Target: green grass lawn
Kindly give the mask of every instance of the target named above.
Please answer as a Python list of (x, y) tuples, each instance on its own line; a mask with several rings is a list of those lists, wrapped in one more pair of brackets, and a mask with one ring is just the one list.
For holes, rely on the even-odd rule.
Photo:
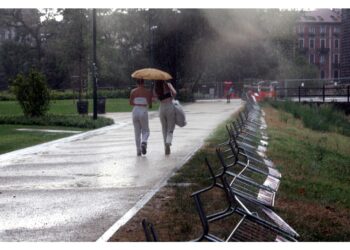
[[(59, 114), (68, 115), (77, 114), (76, 101), (72, 100), (52, 100), (50, 103), (50, 108), (48, 113), (53, 114)], [(129, 100), (125, 98), (120, 98), (116, 99), (106, 99), (106, 112), (129, 112), (133, 109), (129, 104)], [(19, 115), (23, 113), (19, 105), (16, 101), (0, 101), (0, 115)], [(89, 112), (92, 113), (93, 111), (93, 101), (89, 99)], [(158, 103), (154, 103), (151, 110), (157, 110), (159, 106)]]
[(276, 207), (282, 217), (300, 233), (302, 241), (350, 241), (350, 198), (349, 194), (350, 186), (350, 140), (348, 136), (333, 132), (318, 131), (307, 128), (300, 119), (296, 119), (293, 115), (284, 111), (266, 107), (267, 121), (269, 127), (268, 132), (270, 140), (268, 155), (275, 163), (282, 174), (281, 185), (277, 195)]
[[(33, 128), (40, 129), (48, 127), (21, 125), (0, 125), (0, 154), (45, 142), (68, 136), (71, 134), (37, 132), (17, 131), (16, 128)], [(76, 101), (72, 100), (52, 100), (48, 113), (56, 115), (77, 115)], [(129, 100), (125, 98), (120, 98), (116, 99), (106, 99), (106, 112), (129, 112), (133, 109), (129, 104)], [(0, 115), (23, 115), (22, 111), (19, 105), (16, 101), (0, 101)], [(51, 129), (72, 130), (88, 130), (86, 129), (72, 128), (66, 127), (49, 127)], [(92, 113), (93, 107), (93, 101), (89, 99), (89, 112)], [(158, 103), (154, 103), (152, 110), (157, 110), (159, 106)]]
[(0, 154), (6, 153), (15, 150), (20, 149), (53, 140), (61, 138), (66, 137), (73, 134), (65, 133), (53, 133), (34, 131), (36, 132), (20, 131), (16, 130), (19, 128), (50, 129), (67, 130), (73, 130), (86, 131), (86, 129), (82, 129), (63, 127), (65, 128), (59, 127), (48, 127), (34, 126), (12, 125), (0, 125)]
[[(68, 136), (71, 134), (56, 133), (17, 131), (16, 128), (34, 128), (39, 129), (47, 127), (22, 125), (0, 125), (0, 154), (45, 142)], [(77, 113), (76, 102), (72, 100), (52, 100), (51, 103), (49, 114), (62, 115), (78, 115)], [(106, 112), (130, 112), (132, 108), (129, 104), (128, 99), (106, 99)], [(14, 101), (0, 101), (0, 115), (23, 115), (22, 111), (18, 103)], [(70, 130), (88, 130), (86, 129), (63, 127), (49, 127), (53, 129)], [(93, 102), (89, 99), (89, 112), (92, 112), (93, 108), (92, 109)], [(154, 104), (152, 110), (158, 109), (158, 105)]]

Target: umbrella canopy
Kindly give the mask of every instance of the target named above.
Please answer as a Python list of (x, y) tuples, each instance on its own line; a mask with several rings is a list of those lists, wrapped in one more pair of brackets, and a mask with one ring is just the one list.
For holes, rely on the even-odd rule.
[(152, 68), (145, 68), (136, 71), (132, 73), (131, 77), (134, 78), (138, 79), (151, 80), (168, 80), (172, 79), (172, 76), (168, 73), (158, 69)]

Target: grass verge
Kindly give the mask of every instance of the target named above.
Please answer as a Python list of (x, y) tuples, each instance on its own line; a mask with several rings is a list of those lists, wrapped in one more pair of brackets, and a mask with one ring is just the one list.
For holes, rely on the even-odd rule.
[[(0, 125), (0, 154), (2, 154), (27, 147), (46, 142), (66, 137), (73, 134), (68, 133), (62, 134), (64, 133), (51, 133), (36, 131), (18, 131), (18, 129), (24, 127), (21, 125)], [(33, 126), (27, 126), (24, 128), (35, 129), (58, 129), (62, 130), (62, 127)], [(68, 128), (63, 129), (72, 130), (78, 130), (75, 128)], [(86, 129), (79, 129), (79, 131), (86, 131)]]
[(350, 142), (349, 137), (335, 132), (322, 132), (305, 128), (302, 121), (294, 118), (291, 114), (280, 110), (276, 110), (270, 107), (265, 107), (267, 115), (266, 119), (269, 126), (269, 134), (271, 139), (268, 153), (282, 173), (283, 177), (279, 191), (276, 206), (282, 217), (295, 227), (301, 235), (303, 241), (350, 241), (350, 218), (345, 214), (350, 214), (350, 198), (348, 194), (350, 187)]
[(302, 105), (299, 103), (288, 101), (283, 102), (279, 101), (271, 101), (270, 105), (278, 109), (283, 110), (293, 115), (294, 118), (301, 119), (305, 127), (309, 128), (313, 130), (329, 132), (334, 132), (349, 136), (350, 136), (350, 121), (348, 117), (342, 112), (338, 110), (331, 104), (324, 104), (319, 106), (316, 104), (311, 103)]
[(62, 115), (48, 115), (41, 117), (26, 117), (21, 115), (19, 116), (0, 116), (0, 124), (26, 125), (49, 126), (75, 127), (80, 128), (94, 129), (113, 124), (114, 122), (112, 119), (104, 117), (99, 117), (94, 121), (91, 116)]

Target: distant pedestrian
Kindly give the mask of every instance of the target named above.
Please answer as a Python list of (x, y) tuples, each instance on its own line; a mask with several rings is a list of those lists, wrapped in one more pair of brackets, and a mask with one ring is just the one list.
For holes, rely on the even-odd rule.
[(227, 91), (227, 103), (230, 103), (231, 96), (234, 92), (234, 91), (233, 87), (229, 87), (231, 88)]
[(137, 151), (137, 156), (141, 156), (141, 152), (144, 156), (147, 152), (147, 144), (148, 138), (150, 134), (149, 126), (148, 113), (148, 107), (151, 108), (152, 106), (152, 92), (144, 87), (144, 79), (137, 79), (137, 87), (132, 90), (130, 94), (130, 98), (129, 102), (133, 107), (132, 113), (132, 117), (134, 128), (136, 149)]
[(165, 150), (165, 154), (168, 155), (170, 154), (170, 146), (172, 145), (173, 135), (175, 127), (175, 108), (173, 102), (173, 100), (177, 93), (171, 83), (160, 80), (156, 80), (154, 88), (154, 92), (160, 102), (159, 113), (160, 120), (162, 127), (163, 138)]

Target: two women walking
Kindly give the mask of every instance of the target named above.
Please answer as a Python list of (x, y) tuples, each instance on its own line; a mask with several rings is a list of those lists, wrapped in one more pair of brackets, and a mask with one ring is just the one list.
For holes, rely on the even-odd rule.
[(148, 107), (152, 108), (152, 95), (154, 94), (160, 102), (159, 111), (159, 115), (162, 128), (164, 147), (166, 156), (171, 152), (170, 148), (172, 144), (173, 134), (175, 127), (175, 108), (173, 102), (173, 100), (177, 93), (171, 83), (161, 80), (157, 80), (152, 91), (147, 90), (144, 86), (144, 81), (140, 78), (137, 82), (137, 88), (133, 89), (130, 94), (130, 103), (133, 107), (132, 113), (135, 136), (135, 140), (137, 155), (146, 154), (147, 150), (147, 142), (150, 132), (148, 122)]

